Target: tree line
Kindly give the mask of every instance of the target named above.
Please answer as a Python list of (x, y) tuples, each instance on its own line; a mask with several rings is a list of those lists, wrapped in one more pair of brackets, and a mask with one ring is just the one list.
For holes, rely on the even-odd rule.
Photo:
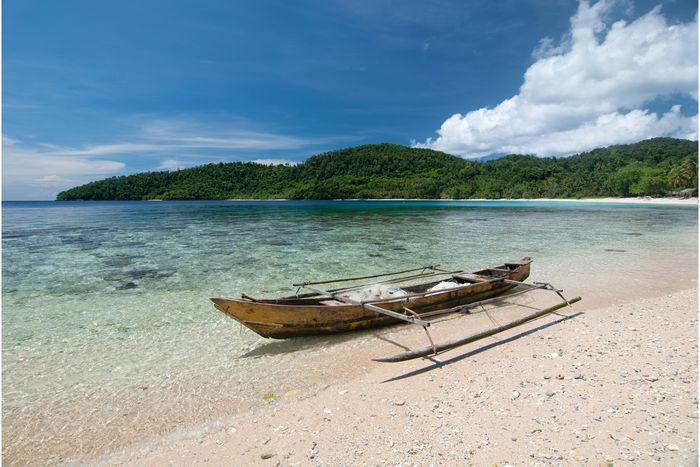
[(233, 199), (274, 199), (423, 198), (427, 199), (508, 198), (556, 198), (658, 196), (674, 191), (698, 186), (698, 145), (696, 141), (668, 138), (655, 138), (633, 144), (612, 146), (562, 158), (545, 158), (528, 155), (509, 155), (485, 162), (471, 161), (436, 151), (386, 143), (357, 146), (316, 155), (297, 165), (265, 165), (249, 162), (216, 163), (175, 171), (148, 172), (108, 178), (69, 189), (58, 194), (57, 200)]

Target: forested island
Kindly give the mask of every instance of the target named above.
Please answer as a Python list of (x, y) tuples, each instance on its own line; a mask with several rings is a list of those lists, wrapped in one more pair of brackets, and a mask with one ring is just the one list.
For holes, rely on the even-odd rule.
[(456, 199), (481, 198), (557, 198), (663, 196), (669, 192), (697, 186), (698, 142), (669, 138), (655, 138), (633, 144), (612, 146), (563, 158), (545, 158), (528, 155), (509, 155), (485, 162), (471, 161), (437, 151), (386, 143), (357, 146), (316, 155), (297, 165), (265, 165), (249, 162), (216, 163), (175, 171), (148, 172), (109, 178), (69, 189), (58, 194), (57, 200), (237, 199), (372, 199), (395, 198)]

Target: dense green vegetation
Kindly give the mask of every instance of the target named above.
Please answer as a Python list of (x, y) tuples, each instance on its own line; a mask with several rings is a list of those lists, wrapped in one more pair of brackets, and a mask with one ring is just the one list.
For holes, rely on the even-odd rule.
[(280, 165), (272, 166), (241, 162), (212, 164), (171, 172), (151, 172), (110, 178), (86, 184), (59, 193), (58, 200), (96, 200), (278, 198), (302, 199), (375, 198), (565, 198), (616, 196), (664, 195), (669, 191), (698, 186), (698, 142), (667, 138), (656, 138), (629, 145), (612, 146), (565, 158), (543, 158), (521, 155), (510, 155), (487, 162), (472, 162), (440, 152), (385, 143), (354, 147), (313, 156), (297, 166)]

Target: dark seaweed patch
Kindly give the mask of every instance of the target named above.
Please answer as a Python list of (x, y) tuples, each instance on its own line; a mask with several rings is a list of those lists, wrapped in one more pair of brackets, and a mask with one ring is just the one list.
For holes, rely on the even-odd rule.
[(210, 236), (226, 236), (230, 235), (230, 232), (228, 231), (212, 231), (208, 232), (209, 237)]
[(20, 232), (3, 232), (2, 234), (2, 238), (5, 239), (19, 238), (23, 238), (29, 236), (29, 234), (25, 234)]
[(273, 239), (268, 241), (267, 240), (267, 244), (277, 246), (282, 246), (293, 245), (293, 242), (285, 240), (277, 239)]
[(109, 258), (104, 261), (104, 265), (111, 267), (123, 267), (127, 266), (132, 263), (132, 259), (127, 256), (119, 256), (115, 257)]
[(161, 270), (150, 268), (143, 268), (141, 269), (136, 269), (129, 271), (109, 274), (103, 277), (103, 279), (112, 282), (129, 282), (140, 279), (158, 279), (172, 276), (177, 272), (174, 270)]
[(3, 231), (2, 236), (4, 238), (19, 238), (35, 236), (42, 235), (52, 235), (61, 230), (53, 229), (32, 229), (30, 230), (13, 230)]
[(65, 245), (74, 245), (85, 251), (94, 250), (100, 248), (100, 242), (82, 235), (78, 235), (76, 236), (63, 236), (59, 237), (59, 241)]

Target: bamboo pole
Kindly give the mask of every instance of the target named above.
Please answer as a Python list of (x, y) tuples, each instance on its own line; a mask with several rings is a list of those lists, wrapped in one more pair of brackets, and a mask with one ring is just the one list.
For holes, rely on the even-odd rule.
[[(437, 353), (434, 342), (428, 330), (427, 326), (423, 326), (423, 328), (427, 336), (430, 343), (434, 350), (434, 353)], [(413, 315), (415, 318), (420, 319), (420, 315), (408, 307), (404, 307), (404, 310), (409, 313)]]
[(504, 279), (505, 282), (509, 284), (515, 285), (519, 285), (527, 287), (536, 288), (543, 288), (543, 285), (539, 285), (537, 284), (542, 284), (547, 285), (543, 283), (534, 284), (536, 283), (529, 283), (508, 279)]
[(504, 300), (530, 292), (533, 290), (549, 290), (542, 286), (538, 286), (504, 295), (499, 295), (495, 297), (449, 308), (420, 313), (421, 318), (463, 311), (485, 304)]
[[(454, 271), (436, 272), (432, 272), (421, 274), (415, 274), (408, 276), (389, 279), (382, 281), (365, 284), (353, 285), (349, 287), (343, 287), (336, 289), (331, 289), (327, 292), (337, 293), (360, 289), (364, 287), (370, 287), (374, 285), (387, 284), (396, 284), (417, 279), (423, 279), (427, 277), (445, 276), (449, 276), (463, 272), (462, 268)], [(313, 293), (308, 294), (295, 295), (294, 298), (305, 298), (314, 297)], [(292, 284), (293, 287), (303, 287), (311, 290), (311, 288), (303, 285), (296, 284)]]
[(367, 279), (386, 276), (395, 275), (422, 270), (430, 269), (434, 269), (439, 265), (432, 265), (419, 268), (411, 269), (397, 272), (378, 274), (374, 275), (357, 277), (336, 279), (331, 280), (317, 281), (306, 281), (299, 283), (291, 284), (295, 287), (302, 287), (308, 285), (316, 285), (349, 281)]
[(401, 320), (414, 324), (417, 324), (426, 327), (430, 326), (429, 322), (416, 318), (408, 316), (370, 304), (364, 304), (356, 302), (364, 308)]
[[(452, 275), (465, 272), (462, 270), (454, 270), (456, 271), (434, 272), (415, 274), (407, 276), (379, 281), (378, 282), (366, 283), (340, 288), (329, 289), (328, 292), (337, 293), (350, 291), (376, 285), (387, 284), (393, 284), (431, 277), (450, 275)], [(306, 294), (297, 294), (290, 298), (310, 298), (318, 295), (314, 293), (308, 293)], [(307, 287), (302, 284), (294, 284), (291, 286), (302, 288)]]
[(413, 350), (384, 357), (377, 357), (372, 360), (382, 362), (396, 362), (403, 361), (425, 356), (471, 343), (521, 325), (544, 316), (576, 302), (580, 301), (582, 297), (576, 297), (569, 300), (531, 314), (519, 319), (494, 328), (464, 337), (444, 342), (435, 346), (428, 346)]
[(456, 271), (436, 272), (424, 273), (390, 279), (372, 283), (367, 283), (343, 288), (331, 289), (330, 292), (344, 292), (381, 284), (393, 284), (430, 277), (452, 275), (465, 272), (462, 270), (454, 270)]

